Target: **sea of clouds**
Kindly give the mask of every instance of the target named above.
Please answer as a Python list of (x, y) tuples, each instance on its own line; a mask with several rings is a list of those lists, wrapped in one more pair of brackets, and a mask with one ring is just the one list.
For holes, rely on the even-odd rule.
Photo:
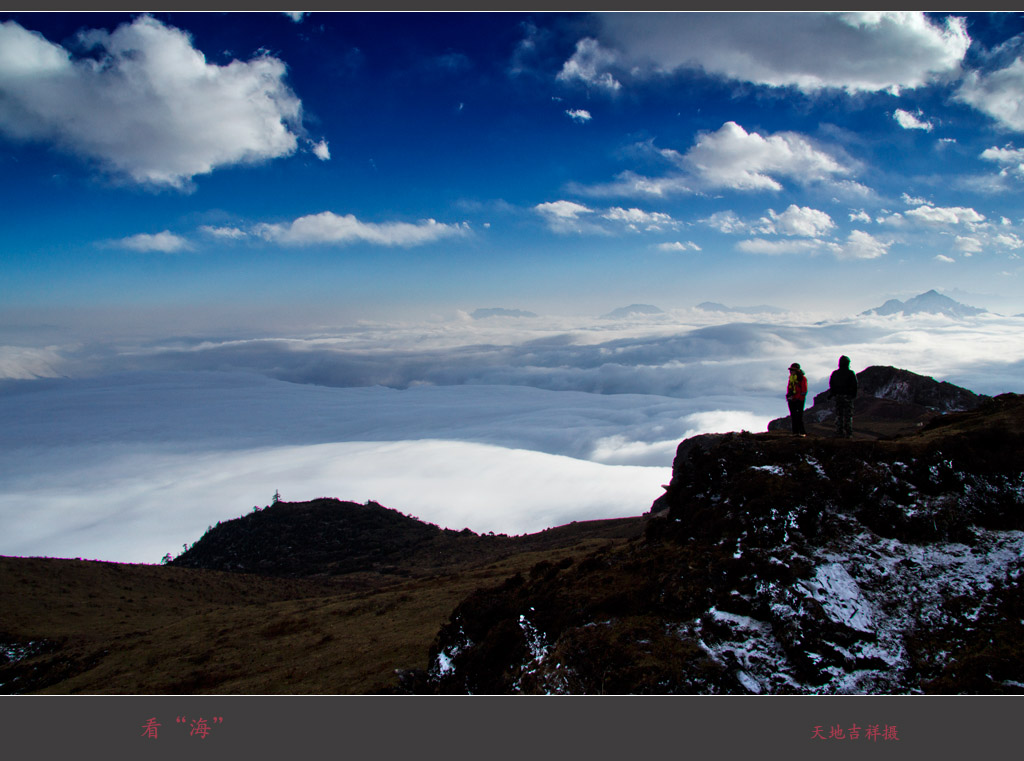
[(770, 419), (786, 414), (783, 392), (788, 364), (798, 360), (808, 373), (812, 394), (823, 390), (840, 354), (848, 354), (857, 370), (874, 364), (895, 365), (988, 394), (1024, 391), (1024, 318), (985, 314), (964, 321), (929, 315), (817, 320), (808, 315), (738, 315), (689, 310), (613, 320), (566, 318), (435, 319), (425, 323), (365, 324), (298, 334), (261, 336), (111, 337), (103, 340), (35, 343), (8, 333), (0, 350), (0, 475), (6, 487), (0, 497), (0, 554), (75, 557), (151, 563), (197, 539), (207, 527), (268, 503), (275, 491), (294, 501), (326, 496), (362, 502), (372, 500), (445, 527), (519, 534), (579, 520), (639, 515), (662, 491), (678, 441), (701, 432), (764, 429)]

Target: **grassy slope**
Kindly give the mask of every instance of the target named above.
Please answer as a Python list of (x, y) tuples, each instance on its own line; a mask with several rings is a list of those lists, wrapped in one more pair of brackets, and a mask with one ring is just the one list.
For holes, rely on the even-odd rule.
[(517, 554), (445, 575), (400, 580), (370, 573), (312, 579), (288, 579), (161, 566), (119, 564), (57, 559), (0, 557), (0, 644), (47, 641), (46, 650), (0, 669), (0, 692), (63, 694), (172, 694), (195, 693), (266, 694), (361, 694), (385, 691), (397, 685), (395, 669), (423, 667), (431, 642), (456, 605), (477, 587), (493, 585), (544, 560), (583, 556), (600, 546), (626, 540), (590, 538), (566, 527), (563, 540), (544, 550), (525, 547)]

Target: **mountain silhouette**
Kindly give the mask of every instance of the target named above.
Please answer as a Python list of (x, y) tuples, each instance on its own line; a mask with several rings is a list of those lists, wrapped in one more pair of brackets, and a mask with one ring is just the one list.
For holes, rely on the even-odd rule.
[(879, 315), (883, 316), (897, 314), (909, 315), (926, 314), (941, 314), (956, 318), (968, 317), (985, 313), (987, 310), (962, 304), (933, 290), (929, 290), (904, 302), (894, 299), (889, 300), (879, 307), (862, 312), (861, 315)]
[(731, 307), (715, 302), (703, 302), (697, 305), (697, 308), (704, 311), (723, 312), (730, 312), (748, 314), (783, 314), (786, 310), (776, 307), (768, 305), (760, 305), (745, 307)]
[(534, 318), (538, 316), (537, 314), (529, 311), (517, 309), (499, 308), (480, 308), (473, 311), (470, 315), (471, 319), (478, 320), (494, 317)]
[(619, 319), (642, 315), (651, 315), (664, 314), (663, 310), (656, 306), (644, 304), (634, 304), (627, 306), (618, 308), (606, 314), (601, 316), (601, 319)]

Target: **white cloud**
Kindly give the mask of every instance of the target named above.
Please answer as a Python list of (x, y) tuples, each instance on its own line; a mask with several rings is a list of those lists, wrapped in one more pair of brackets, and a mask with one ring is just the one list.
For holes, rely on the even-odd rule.
[(444, 224), (432, 219), (423, 220), (415, 224), (403, 222), (377, 223), (362, 222), (353, 215), (337, 215), (331, 212), (322, 212), (318, 214), (303, 216), (287, 224), (260, 224), (255, 227), (255, 233), (266, 240), (289, 245), (303, 245), (324, 244), (345, 245), (360, 242), (389, 246), (411, 246), (427, 244), (441, 239), (465, 235), (469, 228), (464, 224)]
[(991, 117), (1004, 127), (1016, 131), (1024, 131), (1024, 70), (1024, 60), (1018, 58), (1006, 68), (986, 73), (975, 71), (967, 72), (962, 83), (954, 98), (970, 105)]
[(312, 151), (320, 160), (325, 161), (330, 159), (330, 152), (326, 140), (322, 140), (313, 146)]
[(782, 214), (776, 214), (773, 209), (768, 211), (778, 233), (789, 236), (798, 236), (815, 238), (823, 235), (835, 227), (835, 223), (827, 213), (808, 207), (799, 207), (792, 203)]
[(709, 217), (700, 221), (725, 234), (746, 234), (751, 231), (751, 226), (747, 223), (743, 221), (731, 210), (715, 212)]
[(830, 155), (816, 148), (804, 136), (791, 132), (784, 132), (764, 137), (757, 133), (748, 133), (738, 124), (730, 121), (725, 123), (717, 132), (700, 134), (695, 144), (683, 157), (686, 166), (710, 188), (727, 188), (737, 190), (782, 190), (782, 185), (774, 177), (787, 177), (804, 183), (824, 180), (850, 172)]
[(172, 253), (189, 249), (191, 244), (185, 239), (166, 230), (156, 234), (138, 234), (113, 242), (118, 246), (141, 252), (153, 252)]
[(580, 81), (587, 85), (612, 92), (619, 90), (622, 85), (606, 69), (615, 63), (616, 57), (613, 52), (602, 48), (598, 41), (592, 38), (583, 38), (577, 42), (576, 49), (572, 57), (566, 61), (556, 78), (560, 81), (567, 82)]
[(955, 247), (960, 251), (969, 254), (980, 253), (983, 249), (981, 241), (976, 237), (961, 236), (957, 235), (955, 241)]
[(1011, 233), (1002, 233), (995, 235), (992, 239), (997, 244), (1009, 248), (1016, 249), (1024, 247), (1024, 243), (1019, 236)]
[(849, 235), (846, 242), (834, 251), (838, 259), (873, 259), (878, 258), (886, 254), (891, 243), (881, 241), (868, 233), (858, 230), (854, 230)]
[(579, 215), (593, 213), (594, 211), (586, 206), (575, 202), (562, 200), (537, 204), (534, 208), (537, 212), (545, 216), (555, 218), (569, 220), (575, 220)]
[(870, 197), (874, 193), (868, 188), (843, 176), (851, 173), (853, 169), (797, 132), (782, 132), (766, 136), (748, 132), (736, 122), (728, 121), (718, 131), (700, 133), (691, 148), (684, 154), (672, 149), (653, 150), (647, 143), (640, 147), (675, 168), (663, 177), (648, 177), (629, 171), (619, 174), (614, 182), (589, 187), (572, 185), (574, 192), (592, 196), (664, 196), (681, 193), (712, 192), (724, 189), (743, 191), (780, 191), (783, 187), (780, 178), (807, 185), (818, 183), (834, 194), (859, 198)]
[(987, 149), (980, 154), (981, 159), (994, 162), (1001, 165), (1001, 174), (1012, 173), (1024, 177), (1024, 149), (1018, 149), (1007, 146), (1003, 148), (994, 147)]
[(569, 187), (574, 193), (594, 197), (648, 197), (659, 198), (679, 194), (688, 194), (694, 192), (693, 185), (686, 177), (679, 175), (656, 178), (646, 177), (631, 171), (626, 171), (619, 174), (613, 182), (596, 185), (582, 185), (578, 183), (570, 183)]
[(784, 212), (778, 213), (771, 209), (767, 211), (765, 216), (752, 223), (742, 220), (731, 210), (713, 213), (710, 217), (700, 221), (723, 233), (736, 234), (772, 235), (779, 234), (794, 237), (802, 237), (817, 238), (829, 232), (836, 225), (827, 213), (808, 207), (800, 207), (792, 203)]
[(649, 231), (655, 231), (663, 229), (677, 227), (678, 223), (668, 214), (657, 212), (646, 212), (637, 208), (626, 209), (619, 207), (612, 207), (600, 216), (605, 219), (616, 222), (620, 222), (632, 229), (638, 229), (642, 228)]
[(970, 43), (963, 19), (951, 17), (937, 24), (920, 12), (857, 12), (853, 13), (681, 13), (606, 14), (601, 16), (600, 47), (591, 38), (587, 48), (602, 51), (600, 56), (591, 52), (587, 74), (591, 80), (618, 69), (640, 75), (690, 68), (702, 69), (710, 74), (771, 86), (792, 86), (809, 93), (830, 87), (852, 92), (896, 91), (925, 85), (941, 77), (956, 74)]
[(858, 222), (869, 223), (872, 221), (870, 216), (862, 209), (855, 212), (851, 212), (849, 215), (850, 222)]
[(236, 227), (201, 226), (200, 231), (206, 234), (219, 239), (241, 240), (249, 235), (246, 232)]
[(812, 254), (819, 253), (828, 246), (824, 242), (816, 240), (791, 239), (785, 240), (750, 239), (738, 243), (736, 248), (746, 253), (774, 255), (791, 254)]
[(912, 196), (905, 192), (901, 196), (902, 201), (909, 206), (932, 205), (927, 199)]
[(300, 23), (303, 19), (309, 13), (305, 12), (299, 12), (293, 11), (291, 12), (282, 12), (287, 16), (296, 23)]
[(667, 242), (659, 244), (655, 247), (660, 250), (674, 252), (697, 251), (702, 251), (701, 247), (692, 241), (686, 241), (684, 242), (677, 241), (673, 242)]
[(292, 154), (297, 146), (296, 132), (301, 130), (301, 103), (285, 83), (285, 63), (268, 55), (223, 66), (208, 63), (186, 33), (143, 15), (111, 32), (92, 30), (79, 33), (78, 44), (100, 55), (75, 58), (68, 51), (11, 21), (0, 24), (0, 129), (15, 138), (51, 142), (71, 152), (96, 161), (107, 170), (138, 183), (183, 188), (195, 177), (223, 166), (259, 162)]
[(808, 238), (773, 240), (759, 238), (743, 241), (737, 244), (737, 249), (747, 253), (773, 255), (830, 253), (838, 259), (874, 259), (886, 254), (890, 243), (883, 242), (863, 231), (855, 230), (850, 233), (846, 241), (842, 243), (816, 238)]
[(986, 220), (983, 215), (971, 208), (965, 207), (937, 207), (929, 205), (924, 205), (908, 210), (903, 213), (905, 218), (909, 218), (930, 225), (956, 225), (961, 224), (969, 226), (978, 224)]
[(591, 120), (592, 116), (589, 111), (582, 109), (573, 109), (564, 111), (571, 119), (580, 123), (585, 123)]
[[(611, 232), (610, 228), (601, 225), (598, 220), (604, 220), (634, 231), (658, 231), (677, 228), (680, 224), (668, 214), (659, 212), (649, 212), (636, 208), (612, 207), (601, 212), (579, 203), (565, 200), (538, 204), (532, 209), (545, 219), (552, 230), (559, 233), (588, 233), (607, 234)], [(584, 215), (597, 215), (591, 219), (584, 219)]]
[(956, 261), (952, 258), (944, 255), (939, 254), (934, 257), (935, 260), (944, 263), (953, 263)]
[(907, 129), (916, 129), (930, 132), (933, 128), (932, 122), (920, 121), (921, 112), (916, 115), (902, 109), (896, 109), (893, 115), (895, 119), (902, 128)]
[(577, 233), (604, 234), (608, 232), (598, 224), (584, 219), (584, 215), (596, 214), (596, 211), (582, 204), (565, 200), (554, 201), (534, 205), (533, 210), (543, 218), (551, 231), (561, 234)]

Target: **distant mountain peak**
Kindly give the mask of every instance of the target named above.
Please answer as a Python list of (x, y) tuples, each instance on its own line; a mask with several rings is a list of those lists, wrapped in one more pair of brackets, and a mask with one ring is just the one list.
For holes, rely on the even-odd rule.
[(913, 315), (918, 314), (941, 314), (958, 318), (979, 315), (988, 310), (965, 305), (932, 289), (909, 299), (905, 302), (895, 299), (890, 299), (880, 306), (861, 313), (863, 315), (878, 315), (883, 316), (895, 314)]
[(747, 314), (780, 314), (785, 312), (786, 310), (770, 305), (759, 305), (743, 307), (732, 307), (716, 302), (702, 302), (695, 307), (704, 311), (721, 312), (727, 312)]
[(475, 320), (484, 319), (492, 317), (532, 318), (538, 316), (537, 314), (526, 310), (501, 308), (480, 308), (471, 313), (470, 317)]
[(618, 319), (638, 315), (647, 315), (664, 314), (663, 310), (656, 306), (645, 304), (632, 304), (628, 306), (618, 308), (602, 316), (602, 319)]

